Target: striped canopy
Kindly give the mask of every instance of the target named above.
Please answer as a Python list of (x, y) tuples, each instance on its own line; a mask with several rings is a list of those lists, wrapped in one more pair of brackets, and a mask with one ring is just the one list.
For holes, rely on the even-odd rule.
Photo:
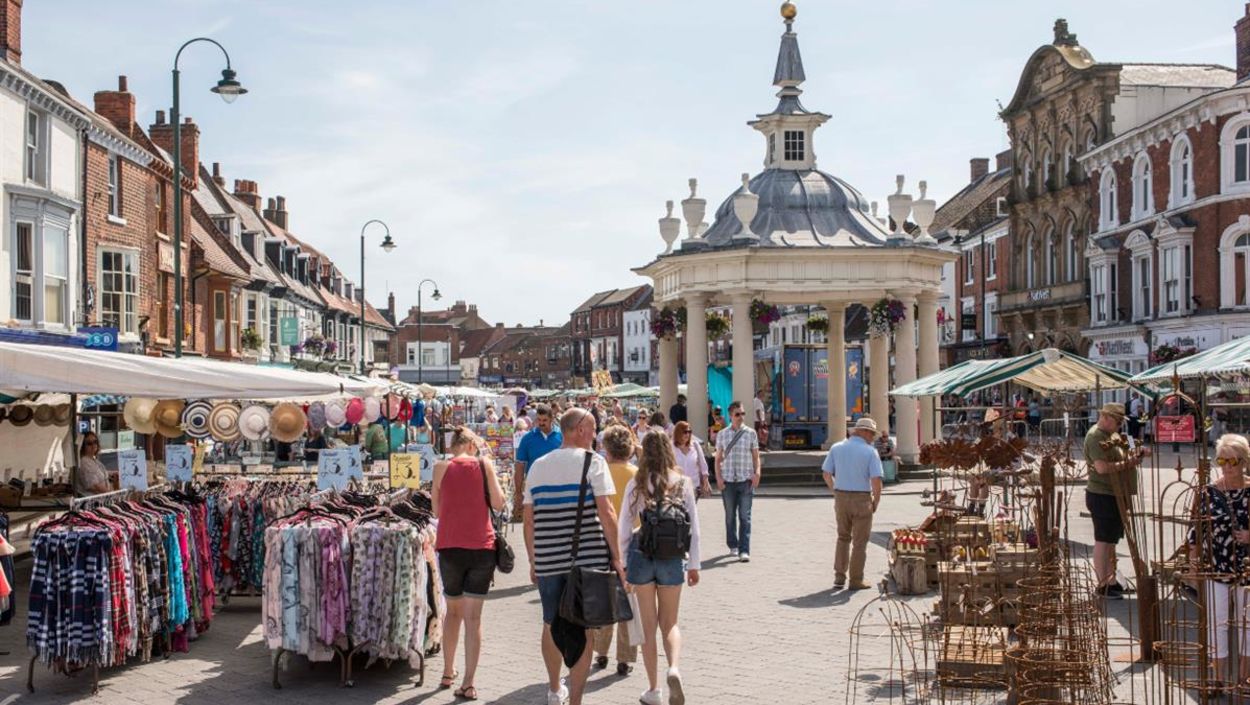
[(1078, 356), (1048, 347), (1044, 350), (1016, 357), (996, 360), (970, 360), (901, 386), (891, 391), (890, 395), (910, 397), (935, 396), (950, 394), (961, 396), (1002, 383), (1010, 381), (1043, 393), (1062, 392), (1084, 392), (1099, 389), (1118, 389), (1130, 386), (1128, 375)]
[(1242, 337), (1214, 347), (1198, 354), (1179, 360), (1162, 364), (1148, 369), (1132, 378), (1134, 383), (1156, 386), (1167, 386), (1175, 374), (1184, 379), (1225, 376), (1244, 375), (1250, 374), (1250, 337)]

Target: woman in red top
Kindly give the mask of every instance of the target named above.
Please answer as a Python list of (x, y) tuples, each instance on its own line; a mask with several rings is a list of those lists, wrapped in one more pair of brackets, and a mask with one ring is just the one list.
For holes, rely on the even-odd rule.
[(473, 682), (480, 654), (482, 633), (481, 617), (484, 600), (493, 580), (495, 564), (495, 538), (487, 503), (496, 511), (503, 510), (505, 499), (490, 459), (478, 456), (480, 440), (471, 430), (461, 427), (454, 431), (450, 449), (452, 458), (435, 464), (432, 495), (433, 510), (438, 519), (436, 545), (447, 605), (442, 641), (444, 672), (439, 685), (441, 689), (449, 688), (455, 682), (454, 659), (462, 624), (465, 632), (465, 674), (460, 688), (455, 691), (456, 697), (472, 701), (478, 698)]

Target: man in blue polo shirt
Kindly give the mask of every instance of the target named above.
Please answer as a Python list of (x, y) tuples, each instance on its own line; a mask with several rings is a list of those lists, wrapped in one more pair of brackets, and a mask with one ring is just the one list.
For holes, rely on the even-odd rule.
[(858, 420), (845, 440), (833, 445), (822, 465), (823, 479), (835, 496), (835, 508), (837, 535), (834, 570), (835, 574), (834, 587), (840, 588), (846, 585), (848, 566), (850, 574), (850, 589), (858, 590), (870, 587), (864, 581), (864, 569), (866, 558), (866, 547), (870, 537), (873, 516), (878, 506), (882, 489), (883, 467), (878, 453), (873, 445), (877, 435), (877, 426), (873, 419), (865, 417)]
[(522, 503), (524, 481), (530, 467), (539, 459), (562, 446), (563, 438), (560, 430), (554, 427), (554, 418), (551, 408), (545, 404), (538, 404), (533, 428), (523, 436), (515, 451), (514, 475), (514, 501), (515, 513), (519, 513)]

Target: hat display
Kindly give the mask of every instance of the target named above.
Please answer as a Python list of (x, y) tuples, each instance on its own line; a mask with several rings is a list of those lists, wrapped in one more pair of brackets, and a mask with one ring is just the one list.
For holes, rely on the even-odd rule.
[(870, 431), (875, 434), (879, 432), (875, 420), (870, 417), (865, 416), (858, 419), (852, 427), (852, 430), (857, 431)]
[(182, 415), (186, 403), (181, 400), (160, 400), (154, 409), (152, 418), (156, 428), (157, 433), (166, 438), (176, 438), (184, 434), (181, 427)]
[(197, 439), (207, 438), (210, 434), (208, 420), (213, 408), (209, 402), (200, 400), (188, 404), (184, 410), (181, 419), (182, 425), (189, 437)]
[(403, 399), (396, 394), (392, 393), (386, 396), (383, 405), (383, 412), (389, 420), (397, 420), (402, 407)]
[(123, 416), (127, 426), (136, 432), (144, 434), (154, 434), (156, 430), (153, 420), (153, 414), (157, 403), (155, 399), (141, 398), (132, 398), (127, 400), (123, 410)]
[(335, 428), (340, 427), (347, 423), (345, 405), (343, 401), (339, 400), (334, 400), (325, 403), (324, 408), (326, 425)]
[(319, 431), (327, 425), (326, 418), (326, 407), (324, 403), (320, 402), (314, 402), (309, 407), (307, 413), (308, 424), (310, 428)]
[(363, 401), (359, 398), (352, 398), (347, 404), (345, 411), (346, 421), (350, 424), (359, 424), (364, 419), (365, 413), (365, 406)]
[(37, 426), (48, 426), (53, 425), (55, 417), (55, 407), (45, 404), (39, 404), (34, 411), (34, 420)]
[(212, 437), (219, 441), (228, 442), (236, 440), (240, 437), (239, 423), (240, 409), (236, 404), (229, 402), (220, 402), (213, 406), (208, 418), (207, 425)]
[(366, 422), (371, 423), (377, 422), (381, 416), (381, 405), (380, 400), (375, 397), (369, 397), (364, 399), (364, 418)]
[(34, 411), (32, 407), (24, 405), (16, 405), (10, 408), (8, 416), (10, 422), (15, 426), (21, 427), (29, 424), (34, 415)]
[(402, 423), (407, 423), (413, 418), (413, 408), (411, 402), (407, 399), (402, 399), (397, 420)]
[(257, 405), (247, 406), (240, 414), (238, 422), (240, 432), (245, 439), (254, 441), (263, 439), (269, 435), (270, 412), (265, 408)]
[(307, 425), (307, 417), (301, 408), (296, 404), (285, 402), (276, 406), (270, 415), (269, 424), (270, 436), (275, 440), (287, 443), (291, 443), (303, 436)]
[(54, 416), (54, 423), (59, 426), (66, 426), (70, 424), (73, 418), (73, 408), (69, 403), (56, 406)]
[(1123, 421), (1126, 415), (1124, 405), (1119, 403), (1111, 402), (1105, 404), (1100, 408), (1099, 413), (1114, 417), (1122, 421)]

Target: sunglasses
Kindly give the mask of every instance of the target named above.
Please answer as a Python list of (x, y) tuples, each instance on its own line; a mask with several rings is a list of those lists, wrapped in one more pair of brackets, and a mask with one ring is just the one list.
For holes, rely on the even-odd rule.
[(744, 412), (736, 412), (731, 415), (735, 418), (746, 416)]
[(1234, 466), (1238, 465), (1242, 462), (1239, 458), (1217, 457), (1215, 461), (1218, 465), (1223, 466)]

